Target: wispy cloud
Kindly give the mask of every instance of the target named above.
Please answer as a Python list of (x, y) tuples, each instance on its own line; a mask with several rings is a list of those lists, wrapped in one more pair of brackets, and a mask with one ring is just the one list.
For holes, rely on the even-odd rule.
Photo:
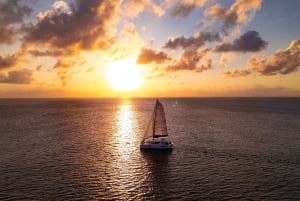
[(165, 12), (160, 5), (151, 0), (127, 0), (126, 2), (125, 0), (122, 6), (123, 7), (122, 11), (121, 11), (124, 16), (129, 17), (135, 17), (142, 12), (144, 12), (144, 11), (153, 13), (159, 16), (162, 16)]
[(66, 86), (71, 79), (74, 73), (75, 72), (69, 71), (75, 66), (81, 64), (81, 65), (85, 63), (85, 61), (78, 59), (73, 59), (59, 58), (58, 60), (53, 67), (54, 70), (58, 72), (57, 73), (61, 81), (62, 85), (62, 86)]
[(224, 8), (219, 4), (217, 3), (207, 8), (204, 13), (209, 18), (204, 21), (205, 24), (210, 24), (215, 23), (220, 24), (221, 22), (221, 29), (225, 32), (229, 32), (236, 29), (240, 29), (240, 27), (253, 18), (256, 12), (256, 11), (260, 9), (262, 4), (262, 0), (252, 0), (250, 1), (246, 0), (236, 0), (234, 4), (232, 4), (230, 8)]
[(60, 49), (55, 49), (51, 50), (49, 49), (41, 50), (33, 49), (28, 51), (31, 55), (36, 56), (47, 56), (56, 57), (65, 56), (76, 55), (78, 51), (79, 50), (68, 48), (70, 49), (64, 49), (66, 50)]
[(251, 70), (247, 69), (237, 69), (232, 71), (227, 71), (223, 74), (227, 77), (234, 77), (247, 76), (251, 74), (252, 73)]
[(173, 2), (173, 6), (171, 8), (171, 15), (174, 16), (185, 17), (189, 15), (195, 8), (204, 6), (207, 2), (210, 2), (210, 0), (178, 0), (176, 1), (169, 1), (169, 3)]

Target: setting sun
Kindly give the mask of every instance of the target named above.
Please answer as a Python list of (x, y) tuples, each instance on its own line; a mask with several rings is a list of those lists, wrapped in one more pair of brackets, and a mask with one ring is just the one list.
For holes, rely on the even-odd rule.
[(106, 72), (107, 79), (112, 88), (116, 90), (125, 91), (129, 91), (134, 90), (140, 87), (142, 83), (143, 79), (143, 77), (141, 73), (141, 67), (137, 65), (135, 61), (136, 60), (134, 57), (130, 57), (125, 59), (112, 62), (107, 65)]

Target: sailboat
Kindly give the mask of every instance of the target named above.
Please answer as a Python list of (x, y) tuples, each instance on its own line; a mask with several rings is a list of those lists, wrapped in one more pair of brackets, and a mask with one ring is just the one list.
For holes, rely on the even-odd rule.
[(173, 143), (169, 140), (168, 135), (166, 121), (165, 114), (163, 106), (159, 101), (157, 98), (156, 103), (153, 112), (145, 132), (144, 137), (140, 145), (141, 150), (142, 149), (158, 149), (171, 150), (173, 147)]

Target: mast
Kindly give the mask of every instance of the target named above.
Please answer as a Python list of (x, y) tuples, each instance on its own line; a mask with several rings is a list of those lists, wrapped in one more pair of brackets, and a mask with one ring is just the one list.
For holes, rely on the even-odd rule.
[(153, 128), (152, 135), (154, 139), (155, 132), (155, 128), (156, 120), (155, 122), (156, 118), (156, 114), (158, 102), (158, 99), (156, 99), (156, 102), (153, 114)]

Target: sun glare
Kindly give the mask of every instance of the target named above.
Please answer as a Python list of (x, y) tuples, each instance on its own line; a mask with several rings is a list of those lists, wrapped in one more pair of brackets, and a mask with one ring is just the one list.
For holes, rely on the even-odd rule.
[(142, 83), (143, 79), (143, 77), (141, 73), (141, 68), (136, 63), (135, 57), (130, 57), (125, 59), (112, 62), (107, 65), (106, 72), (107, 79), (112, 88), (116, 90), (123, 91), (129, 91), (134, 90), (140, 87)]

